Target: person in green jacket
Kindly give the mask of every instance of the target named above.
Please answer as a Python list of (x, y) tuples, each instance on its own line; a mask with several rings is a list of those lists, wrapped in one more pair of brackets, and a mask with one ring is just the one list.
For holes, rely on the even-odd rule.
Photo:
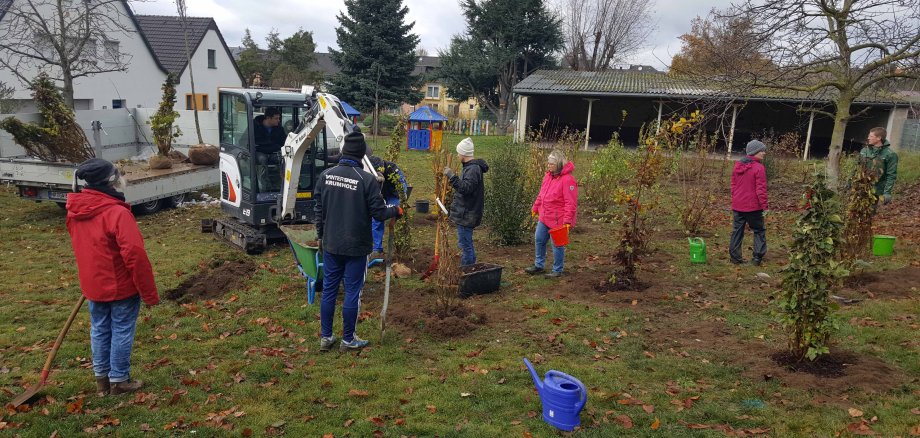
[(892, 199), (892, 190), (897, 177), (898, 158), (897, 153), (890, 149), (890, 144), (887, 139), (887, 130), (881, 127), (871, 128), (867, 138), (867, 145), (861, 150), (860, 155), (866, 160), (867, 166), (871, 166), (871, 169), (875, 170), (877, 178), (875, 193), (878, 198), (879, 202), (883, 205), (890, 203)]

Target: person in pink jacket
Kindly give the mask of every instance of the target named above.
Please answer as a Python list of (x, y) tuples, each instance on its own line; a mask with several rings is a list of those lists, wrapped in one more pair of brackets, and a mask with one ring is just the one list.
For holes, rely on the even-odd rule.
[(736, 162), (731, 178), (731, 207), (733, 211), (733, 229), (730, 240), (729, 253), (732, 263), (737, 264), (745, 263), (742, 257), (741, 250), (746, 224), (750, 227), (754, 235), (753, 255), (752, 264), (756, 266), (760, 265), (767, 250), (764, 219), (766, 211), (769, 210), (766, 173), (762, 161), (766, 153), (766, 145), (757, 140), (751, 140), (746, 147), (746, 156)]
[[(540, 191), (532, 207), (532, 214), (539, 219), (535, 233), (535, 260), (534, 265), (525, 269), (528, 274), (534, 275), (544, 272), (547, 241), (551, 240), (549, 234), (550, 230), (564, 226), (569, 227), (573, 226), (576, 220), (578, 191), (577, 182), (573, 176), (574, 164), (566, 160), (564, 154), (558, 150), (553, 150), (547, 160), (547, 171), (542, 183)], [(558, 247), (553, 244), (553, 270), (545, 275), (550, 278), (559, 278), (562, 274), (564, 264), (565, 246)]]

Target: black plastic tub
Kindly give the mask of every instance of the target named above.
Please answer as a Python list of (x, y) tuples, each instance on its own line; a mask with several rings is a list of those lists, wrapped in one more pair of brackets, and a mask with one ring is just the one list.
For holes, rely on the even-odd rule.
[(474, 295), (490, 293), (497, 291), (500, 287), (503, 266), (486, 263), (477, 263), (472, 265), (461, 267), (461, 276), (459, 284), (459, 295), (464, 298)]
[(429, 201), (427, 200), (422, 200), (420, 199), (415, 201), (415, 209), (417, 213), (423, 214), (427, 214), (429, 211)]

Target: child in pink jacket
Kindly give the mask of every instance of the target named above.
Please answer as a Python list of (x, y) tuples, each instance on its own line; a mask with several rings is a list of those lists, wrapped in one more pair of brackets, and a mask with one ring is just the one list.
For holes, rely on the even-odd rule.
[(742, 246), (746, 224), (750, 227), (754, 236), (752, 265), (760, 266), (767, 250), (764, 215), (769, 208), (767, 190), (767, 182), (765, 168), (762, 161), (766, 153), (766, 146), (758, 140), (751, 140), (746, 147), (746, 156), (735, 163), (731, 179), (731, 207), (733, 211), (733, 229), (730, 240), (729, 251), (731, 262), (735, 264), (745, 264), (742, 254)]
[[(528, 274), (534, 275), (544, 272), (547, 241), (551, 240), (549, 234), (550, 230), (564, 226), (569, 227), (573, 226), (576, 220), (578, 191), (577, 182), (573, 176), (574, 164), (566, 160), (564, 154), (558, 150), (553, 150), (547, 160), (547, 171), (542, 183), (540, 191), (532, 207), (532, 214), (539, 219), (535, 234), (535, 260), (534, 265), (525, 269)], [(545, 276), (549, 278), (557, 278), (562, 275), (565, 251), (565, 246), (558, 247), (553, 244), (553, 262), (552, 271)]]

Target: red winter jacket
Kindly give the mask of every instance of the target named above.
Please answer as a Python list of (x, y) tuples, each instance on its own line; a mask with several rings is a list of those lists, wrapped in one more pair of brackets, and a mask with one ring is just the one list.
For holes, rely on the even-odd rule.
[(758, 158), (751, 156), (747, 156), (735, 163), (731, 179), (731, 209), (740, 212), (750, 212), (769, 209), (765, 168)]
[(578, 199), (578, 189), (577, 182), (573, 176), (574, 165), (571, 161), (564, 165), (559, 175), (554, 175), (550, 172), (547, 172), (541, 185), (540, 191), (532, 207), (532, 211), (538, 214), (541, 222), (551, 229), (557, 228), (565, 224), (575, 225)]
[(80, 193), (72, 193), (68, 195), (66, 225), (70, 234), (77, 264), (80, 283), (83, 294), (91, 301), (108, 302), (125, 299), (140, 294), (142, 300), (150, 306), (160, 302), (151, 266), (145, 250), (143, 238), (128, 204), (101, 192), (84, 188)]

